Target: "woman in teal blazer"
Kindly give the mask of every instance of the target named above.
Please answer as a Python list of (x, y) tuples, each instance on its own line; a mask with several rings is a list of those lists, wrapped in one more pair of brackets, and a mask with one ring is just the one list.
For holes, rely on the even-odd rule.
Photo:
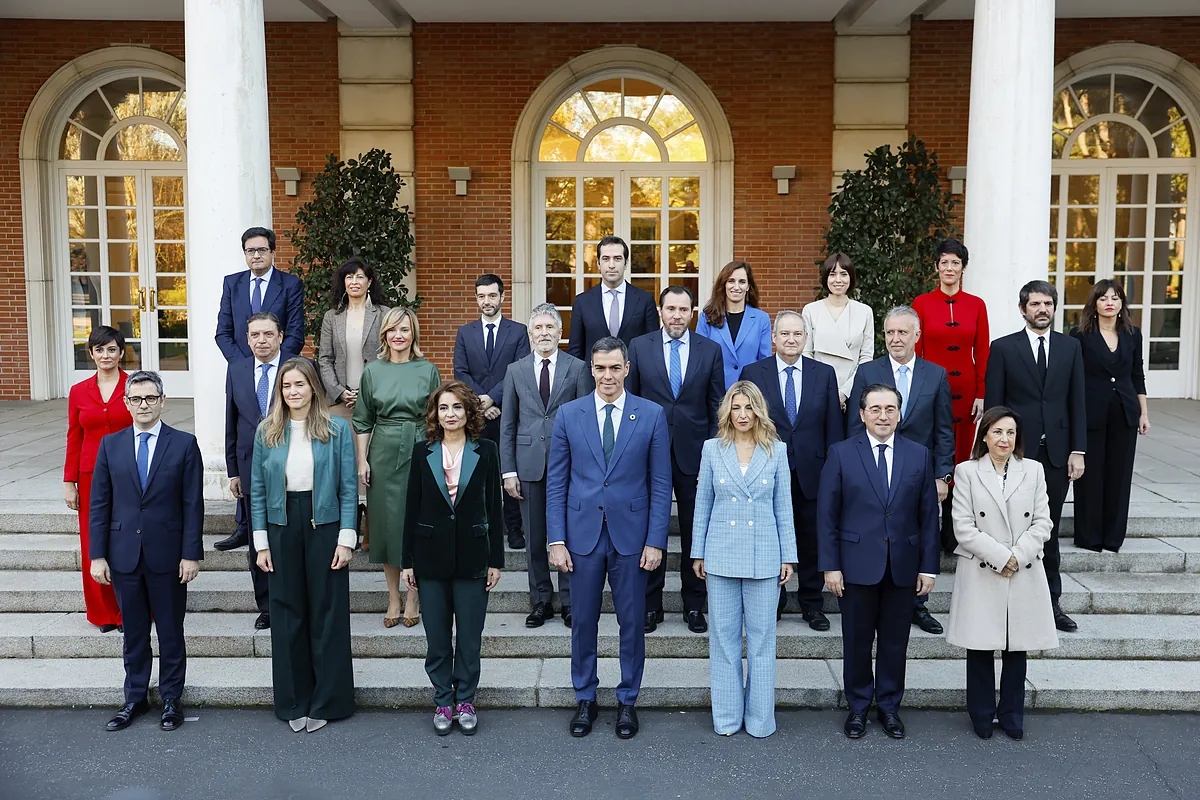
[(696, 333), (721, 344), (724, 360), (725, 386), (731, 386), (739, 380), (742, 368), (772, 354), (772, 327), (769, 315), (758, 308), (759, 293), (750, 265), (743, 261), (733, 261), (726, 265), (717, 276), (709, 299), (697, 323)]
[(348, 717), (355, 711), (350, 634), (348, 569), (356, 539), (358, 473), (352, 432), (344, 418), (331, 417), (316, 370), (308, 359), (294, 357), (281, 365), (269, 414), (256, 431), (250, 486), (251, 518), (259, 568), (269, 576), (274, 704), (276, 716), (290, 723), (293, 731), (317, 731), (330, 720)]

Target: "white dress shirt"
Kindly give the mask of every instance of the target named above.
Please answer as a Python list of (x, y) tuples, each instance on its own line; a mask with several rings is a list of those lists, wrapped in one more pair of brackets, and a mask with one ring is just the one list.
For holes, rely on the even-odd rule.
[(1050, 338), (1051, 329), (1047, 328), (1044, 332), (1040, 334), (1030, 330), (1027, 325), (1025, 331), (1030, 344), (1032, 354), (1035, 364), (1037, 361), (1039, 346), (1039, 336), (1043, 337), (1045, 344), (1045, 350), (1047, 361), (1049, 360)]
[(908, 370), (907, 374), (909, 390), (911, 391), (917, 358), (915, 356), (906, 363), (902, 365), (889, 354), (889, 360), (895, 384), (898, 390), (900, 383), (899, 370), (901, 366), (905, 366)]
[[(888, 476), (888, 486), (892, 486), (894, 444), (895, 433), (894, 432), (885, 440), (879, 440), (868, 430), (867, 435), (872, 451), (872, 459), (877, 465), (878, 457), (878, 445), (885, 445), (884, 454)], [(922, 576), (936, 579), (936, 575), (925, 573), (918, 573)], [(896, 363), (893, 359), (893, 366)]]
[(481, 315), (482, 331), (482, 336), (485, 352), (488, 335), (487, 325), (493, 325), (493, 345), (498, 344), (498, 340), (502, 317), (502, 314), (497, 316), (494, 320), (490, 320)]
[[(681, 381), (686, 380), (689, 352), (690, 354), (690, 330), (685, 329), (683, 336), (678, 340), (682, 343), (679, 350), (681, 368)], [(661, 329), (663, 344), (663, 350), (668, 378), (670, 377), (671, 351), (671, 347), (670, 342), (674, 341), (670, 337), (665, 328)]]
[[(272, 265), (262, 277), (261, 290), (261, 299), (265, 302), (268, 288), (275, 271), (275, 269)], [(252, 299), (254, 294), (255, 280), (259, 278), (251, 272), (249, 283), (248, 303), (252, 303)]]
[(600, 285), (601, 290), (602, 308), (605, 325), (607, 326), (610, 315), (611, 304), (614, 299), (610, 292), (616, 290), (619, 304), (618, 309), (618, 319), (623, 322), (626, 303), (626, 290), (629, 284), (623, 281), (620, 286), (613, 290), (602, 283)]
[[(143, 431), (135, 425), (133, 427), (134, 435), (133, 439), (134, 443), (134, 448), (135, 464), (138, 450), (140, 446), (140, 434), (144, 432), (150, 433), (150, 437), (147, 442), (148, 456), (148, 471), (153, 462), (157, 442), (161, 433), (162, 423), (160, 418), (152, 428), (147, 431)], [(153, 384), (143, 384), (143, 386), (153, 386)]]
[(779, 382), (780, 396), (786, 403), (786, 389), (788, 374), (786, 371), (788, 367), (794, 367), (793, 380), (796, 398), (796, 408), (797, 414), (801, 405), (802, 365), (803, 358), (798, 358), (795, 364), (788, 365), (778, 354), (775, 357)]
[[(554, 383), (556, 371), (557, 356), (560, 351), (556, 346), (547, 357), (543, 357), (534, 350), (533, 357), (533, 378), (535, 387), (540, 387), (540, 381), (543, 358), (548, 359), (549, 363), (548, 368), (551, 391), (551, 395), (553, 395)], [(514, 471), (501, 474), (502, 480), (510, 478), (514, 478), (518, 477), (518, 473)]]
[[(624, 402), (627, 396), (626, 392), (622, 391), (621, 395), (612, 402), (615, 407), (611, 417), (614, 431), (614, 444), (619, 432), (623, 410)], [(601, 443), (603, 440), (603, 433), (606, 416), (605, 406), (609, 404), (601, 398), (598, 392), (593, 392), (593, 397), (596, 405), (597, 413), (597, 420), (601, 437)]]

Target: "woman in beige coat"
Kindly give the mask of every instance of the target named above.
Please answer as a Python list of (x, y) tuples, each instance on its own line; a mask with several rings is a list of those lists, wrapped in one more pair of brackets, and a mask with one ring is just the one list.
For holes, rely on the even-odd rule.
[[(948, 643), (967, 649), (967, 706), (977, 736), (990, 739), (994, 717), (1010, 738), (1022, 739), (1027, 650), (1054, 649), (1058, 644), (1046, 574), (1042, 563), (1043, 549), (1051, 530), (1046, 483), (1042, 464), (1024, 457), (1019, 418), (1009, 409), (1000, 405), (984, 411), (970, 460), (959, 464), (954, 475), (953, 518), (958, 558), (947, 635)], [(1001, 650), (1002, 668), (999, 705), (996, 701), (993, 652)]]

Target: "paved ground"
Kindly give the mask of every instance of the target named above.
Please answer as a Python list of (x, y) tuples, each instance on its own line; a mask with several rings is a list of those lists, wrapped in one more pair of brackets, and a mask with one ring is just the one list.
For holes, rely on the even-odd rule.
[(873, 722), (865, 739), (851, 743), (840, 734), (841, 711), (780, 712), (776, 735), (766, 740), (715, 736), (706, 712), (644, 712), (641, 735), (626, 743), (613, 735), (611, 708), (590, 738), (574, 741), (564, 731), (569, 713), (537, 710), (483, 711), (480, 732), (474, 738), (433, 736), (427, 714), (366, 712), (314, 734), (294, 734), (269, 711), (204, 710), (173, 735), (158, 731), (156, 718), (143, 717), (125, 732), (110, 734), (101, 730), (108, 711), (0, 711), (0, 794), (7, 800), (61, 799), (162, 800), (187, 797), (268, 800), (467, 798), (776, 798), (887, 797), (958, 800), (964, 797), (1072, 800), (1191, 800), (1200, 796), (1200, 715), (1032, 714), (1026, 717), (1026, 740), (1014, 743), (1000, 733), (985, 743), (972, 735), (965, 713), (908, 711), (904, 716), (911, 736), (903, 742), (888, 741)]

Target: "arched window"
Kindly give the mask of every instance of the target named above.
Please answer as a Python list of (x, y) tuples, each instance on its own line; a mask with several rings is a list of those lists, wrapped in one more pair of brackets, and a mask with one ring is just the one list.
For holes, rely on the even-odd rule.
[(1060, 290), (1060, 324), (1064, 330), (1075, 325), (1093, 283), (1101, 278), (1117, 278), (1125, 289), (1134, 323), (1143, 330), (1150, 393), (1159, 396), (1183, 396), (1189, 392), (1186, 365), (1195, 362), (1195, 339), (1186, 329), (1194, 287), (1185, 298), (1185, 273), (1195, 271), (1188, 261), (1187, 213), (1190, 187), (1195, 185), (1197, 159), (1195, 121), (1178, 91), (1153, 75), (1136, 70), (1108, 70), (1077, 76), (1056, 93), (1052, 117), (1052, 152), (1054, 159), (1051, 198), (1050, 278)]
[(606, 235), (619, 235), (631, 244), (629, 281), (655, 295), (669, 284), (684, 284), (700, 296), (701, 275), (710, 276), (711, 242), (708, 188), (712, 173), (704, 131), (685, 100), (667, 87), (631, 74), (595, 80), (570, 92), (546, 119), (536, 150), (535, 205), (542, 245), (541, 275), (534, 275), (535, 294), (543, 286), (545, 300), (559, 307), (564, 319), (564, 337), (569, 336), (569, 312), (576, 294), (600, 283), (595, 244)]
[(86, 347), (87, 335), (101, 323), (120, 329), (127, 341), (125, 368), (163, 370), (169, 394), (189, 397), (185, 239), (186, 96), (182, 86), (158, 76), (134, 73), (111, 77), (88, 91), (63, 118), (58, 150), (65, 238), (64, 269), (69, 289), (64, 299), (72, 325), (74, 380), (93, 369)]

